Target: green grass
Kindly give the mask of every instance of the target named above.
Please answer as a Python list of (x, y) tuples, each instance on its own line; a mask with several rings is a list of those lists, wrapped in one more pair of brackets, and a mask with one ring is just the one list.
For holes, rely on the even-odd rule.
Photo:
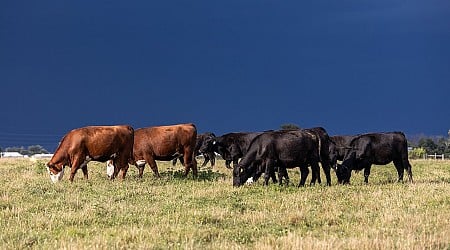
[(397, 175), (393, 165), (374, 166), (368, 184), (363, 184), (363, 173), (352, 174), (351, 185), (338, 185), (333, 172), (332, 187), (320, 185), (296, 188), (299, 176), (298, 170), (290, 171), (291, 185), (281, 187), (274, 184), (264, 187), (261, 180), (253, 185), (233, 189), (231, 171), (225, 168), (223, 161), (218, 161), (217, 167), (200, 169), (198, 178), (194, 179), (191, 174), (186, 178), (182, 177), (182, 167), (178, 164), (174, 169), (169, 162), (157, 162), (163, 177), (156, 179), (147, 166), (143, 179), (137, 179), (137, 169), (131, 166), (126, 181), (109, 181), (106, 177), (106, 168), (104, 164), (91, 162), (89, 166), (90, 180), (84, 180), (80, 170), (73, 183), (69, 183), (67, 174), (61, 183), (52, 184), (46, 171), (44, 161), (14, 160), (0, 159), (0, 249), (17, 249), (28, 248), (49, 249), (60, 248), (77, 249), (81, 248), (172, 249), (450, 249), (450, 161), (412, 161), (415, 183), (396, 183)]

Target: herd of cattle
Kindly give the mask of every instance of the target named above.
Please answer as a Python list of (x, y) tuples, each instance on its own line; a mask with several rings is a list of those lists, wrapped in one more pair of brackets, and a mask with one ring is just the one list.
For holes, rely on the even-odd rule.
[(180, 124), (168, 126), (162, 126), (134, 129), (129, 125), (111, 126), (90, 126), (72, 130), (63, 137), (51, 160), (46, 164), (52, 183), (63, 179), (65, 165), (70, 167), (70, 182), (80, 167), (86, 179), (88, 178), (87, 163), (92, 160), (107, 163), (107, 173), (110, 179), (114, 179), (121, 171), (121, 179), (125, 178), (129, 165), (135, 165), (139, 171), (139, 177), (143, 176), (145, 165), (149, 165), (155, 176), (160, 177), (156, 161), (170, 161), (179, 159), (185, 169), (184, 176), (192, 169), (193, 175), (197, 177), (197, 163), (195, 157), (202, 154), (205, 160), (203, 166), (209, 161), (214, 166), (216, 153), (220, 154), (224, 160), (227, 168), (233, 168), (233, 185), (238, 186), (255, 181), (264, 173), (264, 184), (268, 184), (270, 179), (280, 184), (289, 182), (287, 168), (300, 168), (300, 179), (299, 186), (304, 186), (311, 166), (311, 184), (320, 183), (320, 165), (325, 175), (327, 185), (331, 185), (331, 168), (335, 171), (339, 183), (349, 183), (352, 171), (364, 170), (364, 177), (367, 184), (372, 164), (383, 165), (393, 162), (397, 170), (399, 181), (403, 181), (404, 170), (408, 172), (409, 180), (413, 182), (411, 167), (408, 159), (407, 142), (405, 135), (400, 132), (372, 133), (349, 136), (329, 136), (324, 128), (299, 129), (241, 133), (228, 133), (218, 137), (211, 133), (198, 134), (194, 124)]

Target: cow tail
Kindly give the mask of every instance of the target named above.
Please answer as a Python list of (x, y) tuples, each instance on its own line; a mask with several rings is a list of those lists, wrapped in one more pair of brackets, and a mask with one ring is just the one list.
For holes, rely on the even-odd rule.
[(307, 131), (308, 134), (313, 138), (317, 138), (317, 142), (316, 147), (317, 145), (318, 153), (319, 161), (322, 162), (321, 147), (322, 147), (321, 143), (322, 144), (320, 135), (315, 131)]
[(316, 135), (318, 139), (318, 149), (319, 159), (321, 163), (323, 159), (322, 158), (321, 150), (322, 146), (321, 137), (316, 134)]

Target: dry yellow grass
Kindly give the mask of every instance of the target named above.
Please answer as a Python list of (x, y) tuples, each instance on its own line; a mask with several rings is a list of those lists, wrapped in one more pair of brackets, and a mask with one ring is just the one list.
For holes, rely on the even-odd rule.
[[(131, 166), (127, 180), (110, 182), (106, 177), (104, 164), (89, 163), (90, 181), (83, 180), (81, 172), (77, 174), (74, 183), (68, 182), (66, 175), (61, 183), (52, 184), (44, 167), (44, 161), (12, 160), (0, 159), (0, 229), (0, 249), (35, 248), (52, 249), (56, 248), (135, 249), (347, 249), (450, 249), (450, 161), (412, 161), (415, 183), (395, 183), (396, 173), (394, 166), (374, 166), (368, 185), (364, 184), (362, 173), (352, 176), (351, 185), (337, 185), (333, 175), (333, 186), (328, 187), (321, 185), (301, 188), (272, 185), (265, 187), (261, 183), (234, 189), (231, 184), (231, 171), (225, 168), (223, 161), (218, 161), (218, 167), (201, 169), (197, 180), (191, 177), (183, 178), (181, 165), (174, 168), (167, 162), (158, 162), (163, 178), (155, 179), (147, 168), (143, 179), (138, 179), (136, 169)], [(298, 183), (298, 172), (290, 171), (291, 183)]]

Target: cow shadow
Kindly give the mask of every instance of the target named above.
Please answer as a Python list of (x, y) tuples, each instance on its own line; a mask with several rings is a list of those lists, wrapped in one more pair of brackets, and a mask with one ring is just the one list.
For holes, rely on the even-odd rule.
[(191, 170), (188, 175), (184, 177), (184, 169), (177, 170), (169, 169), (167, 171), (160, 174), (162, 178), (177, 179), (183, 180), (186, 179), (192, 179), (200, 181), (205, 181), (214, 182), (219, 180), (220, 179), (224, 179), (226, 178), (226, 174), (215, 171), (211, 169), (199, 170), (198, 173), (197, 177), (193, 177), (192, 172)]

